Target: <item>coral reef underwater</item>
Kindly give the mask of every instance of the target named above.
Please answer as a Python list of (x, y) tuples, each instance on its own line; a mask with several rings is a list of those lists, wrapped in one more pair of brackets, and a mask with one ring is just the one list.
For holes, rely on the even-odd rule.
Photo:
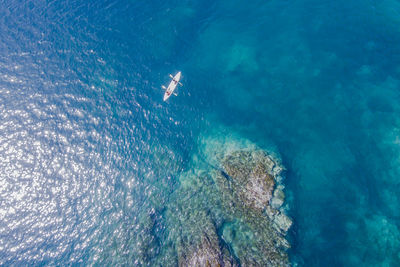
[(277, 156), (264, 150), (247, 140), (233, 134), (226, 136), (217, 136), (201, 138), (198, 153), (193, 154), (192, 163), (192, 168), (180, 175), (180, 186), (174, 200), (168, 208), (171, 229), (168, 237), (175, 246), (179, 266), (289, 266), (289, 260), (286, 252), (290, 245), (286, 238), (286, 234), (292, 223), (291, 219), (285, 214), (284, 200), (285, 196), (282, 181), (282, 174), (283, 168)]

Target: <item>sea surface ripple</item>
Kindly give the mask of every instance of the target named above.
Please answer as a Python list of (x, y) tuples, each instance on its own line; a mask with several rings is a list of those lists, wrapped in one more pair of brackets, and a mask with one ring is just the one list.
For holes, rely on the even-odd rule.
[[(400, 167), (400, 66), (400, 4), (398, 0), (319, 1), (315, 0), (287, 1), (278, 0), (166, 1), (111, 0), (103, 1), (4, 1), (0, 2), (0, 266), (61, 265), (173, 266), (177, 264), (176, 241), (171, 236), (180, 230), (174, 209), (184, 209), (180, 204), (186, 196), (179, 179), (186, 173), (198, 173), (201, 160), (195, 157), (200, 145), (210, 139), (222, 147), (230, 132), (280, 155), (286, 171), (285, 183), (290, 216), (294, 222), (288, 237), (293, 247), (289, 250), (291, 262), (298, 266), (400, 266), (400, 260)], [(167, 74), (182, 71), (184, 86), (178, 90), (179, 95), (163, 103), (161, 86), (170, 80)], [(198, 197), (192, 203), (208, 205), (207, 198)], [(195, 204), (186, 211), (196, 213)], [(215, 214), (215, 221), (223, 220)]]

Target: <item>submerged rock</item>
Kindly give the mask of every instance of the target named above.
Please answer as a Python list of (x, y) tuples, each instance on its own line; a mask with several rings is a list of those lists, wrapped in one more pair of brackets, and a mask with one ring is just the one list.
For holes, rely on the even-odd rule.
[(222, 241), (217, 231), (217, 226), (219, 223), (215, 221), (215, 217), (220, 217), (218, 214), (220, 205), (220, 201), (217, 189), (210, 176), (206, 171), (189, 171), (181, 175), (180, 180), (181, 187), (175, 195), (176, 199), (171, 200), (173, 204), (169, 207), (168, 214), (170, 229), (169, 238), (170, 244), (175, 244), (175, 248), (177, 256), (177, 265), (182, 266), (238, 266), (235, 260), (230, 253), (226, 246), (221, 243)]
[(284, 203), (285, 195), (283, 191), (283, 186), (280, 185), (279, 187), (278, 185), (274, 192), (273, 197), (271, 201), (271, 207), (275, 209), (279, 209), (283, 204)]
[[(208, 145), (205, 150), (209, 153), (199, 154), (193, 157), (193, 170), (183, 173), (179, 179), (181, 187), (176, 194), (175, 205), (169, 208), (170, 213), (168, 217), (178, 221), (170, 223), (176, 227), (170, 233), (170, 242), (175, 244), (179, 266), (290, 266), (286, 250), (291, 246), (284, 236), (293, 223), (285, 213), (283, 207), (285, 197), (281, 174), (283, 168), (275, 157), (258, 148), (254, 145), (239, 147), (230, 141), (228, 150), (213, 140), (213, 146)], [(249, 144), (247, 140), (239, 144)]]
[(292, 225), (292, 221), (291, 220), (288, 216), (283, 213), (279, 213), (274, 216), (274, 221), (275, 225), (279, 227), (282, 231), (287, 232), (291, 226)]
[(208, 229), (208, 232), (203, 232), (199, 240), (193, 243), (189, 242), (180, 245), (181, 248), (178, 252), (178, 261), (180, 267), (191, 266), (238, 266), (234, 259), (230, 254), (226, 247), (223, 247), (220, 242), (215, 230)]
[(272, 198), (273, 191), (276, 183), (271, 173), (276, 163), (262, 151), (236, 151), (231, 154), (225, 156), (222, 163), (224, 170), (232, 179), (232, 183), (233, 191), (246, 207), (255, 210), (264, 210)]
[[(282, 168), (272, 156), (261, 150), (252, 150), (240, 150), (228, 153), (222, 159), (222, 170), (214, 172), (213, 177), (215, 180), (223, 200), (222, 203), (225, 217), (232, 222), (229, 227), (236, 233), (236, 236), (245, 235), (241, 237), (227, 238), (231, 235), (223, 236), (225, 242), (231, 246), (237, 257), (242, 265), (251, 266), (284, 266), (289, 265), (288, 257), (286, 251), (290, 246), (284, 236), (293, 222), (280, 209), (284, 198), (283, 187), (276, 178), (281, 174)], [(245, 238), (245, 236), (251, 236), (251, 238)]]

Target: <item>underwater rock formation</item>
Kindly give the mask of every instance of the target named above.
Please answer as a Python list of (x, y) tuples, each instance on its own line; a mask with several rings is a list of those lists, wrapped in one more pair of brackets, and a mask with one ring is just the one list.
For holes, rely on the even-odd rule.
[(260, 211), (264, 210), (271, 200), (273, 191), (275, 186), (275, 179), (270, 173), (275, 165), (271, 158), (267, 156), (261, 151), (236, 151), (231, 154), (225, 156), (222, 163), (225, 172), (224, 176), (228, 175), (230, 177), (227, 180), (233, 188), (233, 193), (237, 195), (235, 198), (247, 208)]
[(239, 266), (226, 247), (221, 243), (221, 239), (218, 235), (216, 225), (220, 223), (216, 222), (217, 217), (223, 218), (219, 214), (220, 201), (217, 189), (208, 172), (202, 171), (189, 171), (180, 176), (181, 185), (179, 191), (175, 195), (171, 205), (168, 210), (168, 215), (170, 228), (169, 237), (170, 244), (175, 244), (177, 260), (177, 265), (182, 266)]
[[(223, 233), (222, 237), (225, 242), (232, 247), (241, 264), (247, 266), (283, 266), (288, 265), (288, 258), (285, 250), (291, 246), (285, 238), (285, 234), (292, 224), (291, 220), (281, 210), (277, 209), (283, 201), (284, 195), (282, 189), (282, 185), (277, 186), (282, 169), (276, 160), (271, 156), (261, 150), (239, 150), (228, 154), (223, 157), (222, 164), (222, 170), (215, 171), (214, 177), (220, 191), (225, 217), (230, 223), (223, 226)], [(237, 236), (239, 232), (243, 237), (232, 238), (228, 231), (233, 231)], [(271, 202), (278, 203), (272, 206)]]
[[(279, 210), (284, 201), (283, 185), (278, 183), (281, 179), (280, 175), (283, 169), (276, 160), (270, 155), (261, 150), (245, 151), (247, 150), (240, 150), (227, 155), (223, 158), (222, 165), (225, 172), (215, 176), (222, 194), (226, 194), (230, 202), (234, 202), (235, 210), (244, 212), (245, 216), (262, 216), (264, 210), (268, 216), (277, 227), (285, 232), (290, 228), (292, 222), (283, 212)], [(221, 174), (226, 178), (222, 179)]]
[(210, 223), (209, 217), (203, 214), (203, 220), (208, 218), (208, 223), (204, 224), (198, 224), (197, 226), (203, 229), (198, 232), (197, 240), (194, 240), (191, 238), (185, 241), (181, 240), (180, 245), (178, 251), (178, 258), (179, 266), (183, 267), (188, 266), (238, 266), (234, 258), (230, 254), (226, 247), (222, 246), (220, 243), (220, 239), (218, 238), (216, 230)]
[(179, 193), (177, 191), (175, 204), (168, 209), (171, 213), (168, 217), (178, 221), (169, 223), (175, 227), (170, 234), (170, 240), (175, 240), (178, 262), (179, 266), (290, 266), (286, 251), (290, 246), (285, 236), (292, 223), (290, 219), (284, 212), (284, 200), (285, 196), (281, 173), (283, 169), (276, 158), (253, 145), (249, 146), (233, 146), (228, 144), (230, 149), (221, 149), (220, 145), (204, 153), (200, 153), (193, 157), (193, 169), (181, 175)]

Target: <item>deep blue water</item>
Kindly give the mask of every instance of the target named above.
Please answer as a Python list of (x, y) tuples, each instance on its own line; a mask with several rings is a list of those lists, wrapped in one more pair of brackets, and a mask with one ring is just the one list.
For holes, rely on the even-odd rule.
[[(269, 148), (279, 153), (287, 170), (285, 179), (290, 215), (295, 222), (288, 236), (293, 247), (289, 251), (292, 263), (301, 266), (400, 266), (400, 0), (317, 1), (313, 0), (285, 1), (133, 1), (0, 1), (0, 265), (54, 265), (77, 264), (168, 266), (176, 264), (176, 254), (170, 250), (175, 241), (168, 236), (177, 226), (171, 213), (166, 212), (180, 196), (178, 177), (188, 170), (197, 170), (196, 161), (191, 160), (202, 142), (211, 138), (223, 141), (228, 130), (265, 148)], [(183, 85), (178, 95), (163, 103), (161, 85), (169, 82), (168, 73), (183, 72)]]

